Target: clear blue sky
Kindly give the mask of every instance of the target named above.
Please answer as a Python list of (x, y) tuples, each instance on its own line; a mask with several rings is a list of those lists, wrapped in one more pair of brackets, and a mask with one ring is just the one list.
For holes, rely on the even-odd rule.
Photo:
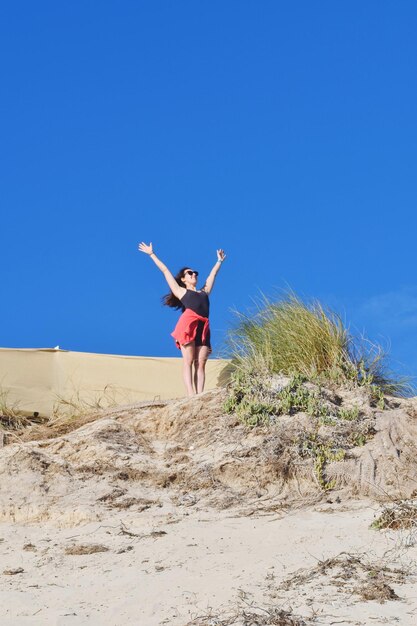
[(278, 1), (94, 1), (18, 1), (3, 3), (0, 10), (1, 94), (1, 156), (0, 181), (2, 265), (1, 347), (60, 347), (72, 350), (138, 355), (179, 356), (170, 335), (178, 314), (159, 304), (166, 289), (163, 277), (149, 259), (136, 250), (138, 241), (153, 241), (157, 254), (174, 271), (187, 263), (206, 275), (216, 259), (217, 246), (228, 252), (212, 297), (213, 347), (220, 351), (225, 331), (233, 322), (232, 307), (245, 310), (260, 291), (272, 295), (287, 284), (305, 298), (316, 297), (342, 314), (350, 326), (390, 346), (394, 365), (417, 376), (416, 202), (417, 198), (417, 4), (412, 1)]

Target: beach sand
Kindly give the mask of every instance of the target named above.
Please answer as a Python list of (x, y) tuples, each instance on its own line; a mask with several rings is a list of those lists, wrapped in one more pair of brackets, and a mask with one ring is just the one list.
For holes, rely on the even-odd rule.
[[(5, 524), (1, 526), (1, 571), (22, 569), (22, 573), (2, 575), (0, 616), (2, 625), (49, 624), (157, 625), (162, 624), (184, 625), (204, 615), (208, 621), (241, 610), (253, 607), (279, 607), (305, 618), (315, 617), (317, 624), (413, 624), (417, 610), (417, 586), (416, 582), (417, 540), (410, 532), (381, 532), (368, 528), (378, 507), (368, 501), (362, 500), (336, 504), (323, 504), (278, 514), (271, 513), (248, 517), (193, 508), (163, 506), (157, 511), (115, 513), (99, 522), (59, 530), (50, 523), (39, 525)], [(383, 602), (362, 600), (354, 588), (363, 585), (355, 573), (346, 580), (334, 582), (335, 569), (319, 574), (308, 583), (295, 584), (284, 590), (280, 585), (301, 569), (317, 568), (317, 564), (342, 553), (361, 558), (365, 564), (382, 564), (411, 574), (389, 584), (400, 599)], [(75, 547), (107, 550), (90, 554), (67, 554), (66, 549)]]
[[(0, 500), (0, 621), (1, 625), (152, 625), (295, 624), (397, 624), (414, 625), (417, 612), (417, 529), (379, 531), (369, 527), (381, 509), (383, 498), (375, 496), (375, 486), (346, 484), (346, 475), (336, 467), (335, 474), (344, 478), (336, 489), (323, 492), (311, 477), (285, 482), (272, 473), (265, 432), (253, 433), (222, 414), (223, 392), (214, 390), (192, 400), (178, 400), (157, 405), (123, 407), (94, 416), (91, 422), (54, 437), (23, 438), (2, 448), (0, 458), (1, 487)], [(410, 498), (413, 479), (410, 462), (406, 471), (395, 470), (397, 485), (385, 475), (388, 488)], [(401, 453), (411, 459), (411, 441), (404, 443)], [(410, 429), (416, 418), (404, 413), (404, 420)], [(287, 621), (271, 620), (284, 610)], [(382, 486), (381, 479), (375, 469), (375, 480)], [(391, 432), (392, 447), (399, 446)], [(401, 422), (396, 406), (396, 427)], [(258, 621), (248, 615), (259, 614)], [(363, 448), (360, 454), (372, 454)]]

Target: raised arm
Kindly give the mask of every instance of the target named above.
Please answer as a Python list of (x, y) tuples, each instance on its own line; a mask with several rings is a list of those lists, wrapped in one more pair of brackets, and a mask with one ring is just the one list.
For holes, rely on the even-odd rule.
[(204, 287), (204, 291), (209, 294), (213, 288), (216, 276), (220, 268), (222, 263), (226, 257), (224, 250), (220, 249), (217, 252), (217, 261), (213, 267), (207, 279)]
[(186, 292), (186, 289), (180, 286), (177, 282), (172, 274), (167, 267), (156, 255), (153, 250), (152, 242), (148, 245), (143, 242), (138, 245), (138, 250), (148, 255), (154, 262), (164, 275), (165, 278), (173, 294), (180, 300)]

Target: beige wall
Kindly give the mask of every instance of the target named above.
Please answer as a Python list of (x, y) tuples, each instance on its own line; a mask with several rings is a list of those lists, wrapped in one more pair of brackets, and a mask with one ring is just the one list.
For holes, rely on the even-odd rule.
[[(9, 406), (14, 406), (23, 413), (30, 414), (36, 411), (43, 416), (50, 416), (54, 410), (64, 410), (68, 403), (93, 406), (99, 402), (103, 405), (123, 404), (146, 400), (177, 398), (185, 395), (182, 379), (182, 358), (160, 358), (123, 356), (76, 352), (48, 349), (0, 349), (0, 389), (3, 401)], [(227, 374), (228, 360), (209, 359), (206, 371), (206, 390), (215, 388)]]

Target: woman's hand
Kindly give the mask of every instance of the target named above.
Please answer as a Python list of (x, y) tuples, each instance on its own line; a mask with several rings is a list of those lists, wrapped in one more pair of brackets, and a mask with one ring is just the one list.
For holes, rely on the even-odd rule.
[(203, 289), (208, 295), (211, 292), (214, 285), (215, 280), (216, 276), (220, 269), (222, 263), (226, 257), (226, 255), (223, 249), (219, 249), (215, 252), (217, 252), (217, 262), (213, 267), (207, 279)]
[(218, 249), (217, 252), (217, 258), (219, 262), (223, 262), (225, 260), (226, 256), (226, 255), (223, 249)]
[(152, 242), (148, 245), (143, 242), (139, 244), (138, 245), (138, 250), (145, 253), (149, 255), (153, 254), (153, 249)]
[(152, 241), (148, 246), (145, 242), (138, 243), (138, 250), (148, 255), (152, 255), (152, 260), (158, 268), (163, 274), (172, 292), (179, 300), (183, 297), (186, 292), (186, 289), (178, 284), (175, 278), (164, 263), (157, 257), (153, 250)]

